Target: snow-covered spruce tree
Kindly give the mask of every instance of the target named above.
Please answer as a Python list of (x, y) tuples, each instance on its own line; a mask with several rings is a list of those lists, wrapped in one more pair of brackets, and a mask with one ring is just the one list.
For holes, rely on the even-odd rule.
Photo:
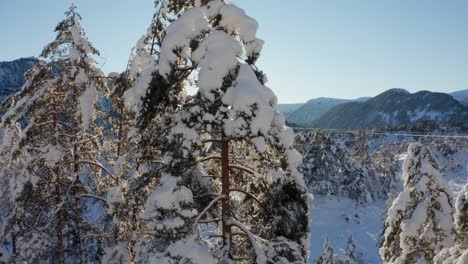
[(334, 264), (334, 251), (330, 244), (328, 237), (327, 238), (326, 236), (324, 245), (321, 256), (320, 257), (317, 261), (317, 264)]
[[(183, 13), (166, 28), (166, 33), (162, 42), (158, 65), (161, 88), (154, 91), (171, 103), (172, 94), (178, 94), (192, 74), (199, 92), (174, 109), (175, 113), (169, 120), (170, 129), (163, 152), (166, 165), (153, 172), (154, 177), (160, 177), (160, 185), (147, 200), (145, 217), (156, 236), (148, 238), (140, 256), (140, 261), (189, 261), (195, 263), (229, 262), (235, 260), (242, 262), (272, 263), (284, 261), (305, 263), (307, 259), (308, 237), (308, 196), (296, 167), (300, 162), (300, 156), (292, 147), (294, 136), (292, 130), (286, 127), (284, 117), (275, 111), (276, 98), (272, 92), (264, 86), (265, 78), (254, 64), (259, 55), (263, 42), (255, 37), (258, 22), (245, 15), (242, 9), (222, 1), (210, 1), (205, 4), (195, 0), (195, 6)], [(208, 224), (219, 242), (209, 251), (200, 233)], [(256, 222), (234, 216), (245, 206), (254, 209)], [(141, 114), (144, 119), (161, 107), (167, 109), (171, 104), (163, 104), (159, 100)], [(249, 168), (238, 157), (248, 157), (253, 167)], [(230, 176), (239, 174), (239, 179)]]
[(6, 224), (12, 227), (4, 230), (15, 230), (16, 236), (17, 259), (33, 263), (47, 262), (62, 263), (68, 262), (87, 263), (86, 243), (92, 238), (86, 239), (90, 233), (99, 233), (99, 228), (85, 221), (84, 215), (94, 206), (93, 189), (99, 181), (100, 171), (97, 161), (99, 154), (99, 137), (102, 131), (96, 124), (95, 119), (100, 113), (97, 103), (98, 97), (105, 94), (107, 89), (102, 72), (97, 69), (93, 57), (99, 54), (87, 39), (80, 24), (81, 18), (73, 5), (66, 13), (66, 18), (56, 26), (57, 35), (55, 40), (44, 48), (41, 56), (44, 60), (37, 63), (26, 76), (26, 83), (20, 92), (15, 95), (16, 102), (3, 117), (4, 126), (23, 121), (27, 123), (19, 141), (17, 152), (22, 152), (24, 157), (24, 167), (20, 171), (25, 179), (23, 186), (16, 186), (20, 191), (15, 199), (15, 210)]
[(459, 194), (455, 205), (456, 209), (455, 219), (456, 233), (455, 246), (448, 248), (443, 249), (435, 258), (435, 263), (440, 264), (461, 264), (468, 263), (468, 184), (467, 183)]
[(384, 243), (379, 251), (384, 263), (433, 263), (435, 255), (445, 248), (453, 246), (454, 242), (454, 236), (452, 196), (449, 188), (440, 176), (437, 162), (429, 150), (420, 143), (412, 143), (408, 148), (408, 155), (404, 161), (403, 170), (404, 189), (394, 201), (389, 210), (385, 225)]
[(378, 149), (374, 151), (373, 156), (373, 161), (375, 169), (379, 183), (381, 194), (380, 192), (379, 197), (387, 197), (389, 193), (394, 192), (398, 187), (401, 183), (400, 176), (400, 168), (399, 163), (395, 155), (391, 150), (386, 140), (383, 140), (382, 144), (380, 145)]

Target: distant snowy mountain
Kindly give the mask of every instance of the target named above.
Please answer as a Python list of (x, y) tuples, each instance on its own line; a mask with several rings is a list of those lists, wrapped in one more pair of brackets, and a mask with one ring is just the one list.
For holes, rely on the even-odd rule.
[(24, 83), (24, 76), (25, 72), (32, 68), (32, 67), (38, 60), (34, 58), (22, 58), (13, 61), (5, 62), (0, 62), (0, 103), (4, 101), (8, 96), (16, 92), (21, 88)]
[(468, 105), (468, 89), (464, 90), (463, 90), (451, 93), (450, 95), (456, 99), (458, 101), (466, 105)]
[(295, 124), (302, 126), (307, 126), (309, 125), (318, 119), (329, 110), (334, 107), (341, 104), (351, 102), (361, 102), (365, 101), (369, 99), (368, 97), (355, 99), (355, 100), (344, 99), (328, 98), (321, 97), (321, 98), (312, 99), (293, 112), (287, 115), (287, 119), (288, 123)]
[(462, 104), (451, 96), (444, 93), (437, 93), (426, 91), (421, 91), (413, 94), (401, 89), (391, 89), (379, 95), (364, 102), (354, 102), (337, 105), (331, 109), (312, 125), (323, 128), (349, 129), (366, 128), (373, 128), (391, 125), (402, 125), (424, 120), (430, 120), (439, 123), (451, 123), (462, 124), (468, 127), (468, 106)]

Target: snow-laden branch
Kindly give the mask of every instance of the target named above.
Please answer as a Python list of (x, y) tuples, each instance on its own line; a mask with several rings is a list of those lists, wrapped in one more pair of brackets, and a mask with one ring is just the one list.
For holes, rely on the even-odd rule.
[(233, 188), (235, 189), (230, 189), (229, 192), (238, 192), (242, 193), (246, 195), (257, 202), (261, 207), (264, 207), (264, 204), (256, 197), (252, 194), (248, 192), (241, 189)]
[(194, 226), (196, 226), (199, 222), (202, 216), (218, 201), (222, 199), (224, 199), (227, 197), (222, 195), (223, 196), (219, 196), (212, 200), (208, 205), (197, 217), (194, 222)]
[(267, 263), (267, 259), (264, 251), (258, 243), (255, 235), (249, 231), (249, 229), (240, 222), (234, 219), (230, 219), (228, 222), (229, 225), (238, 227), (239, 229), (247, 235), (253, 247), (256, 254), (256, 263), (259, 264), (265, 264)]
[(203, 140), (200, 142), (205, 143), (221, 143), (224, 141), (221, 139), (206, 139), (208, 140)]
[(90, 141), (92, 141), (102, 136), (102, 133), (98, 133), (98, 134), (90, 138), (79, 141), (74, 144), (79, 145), (86, 143)]
[[(261, 175), (261, 174), (254, 170), (248, 167), (243, 166), (235, 164), (229, 166), (231, 170), (232, 169), (237, 169), (245, 172), (255, 176), (257, 175)], [(263, 184), (265, 189), (270, 197), (272, 196), (267, 184), (264, 177), (259, 177), (261, 180)]]
[(107, 200), (99, 196), (94, 195), (90, 194), (83, 194), (79, 195), (80, 198), (84, 198), (83, 197), (87, 198), (91, 198), (102, 201), (107, 204)]
[(65, 126), (69, 128), (73, 128), (71, 126), (66, 123), (63, 122), (58, 120), (53, 120), (55, 121), (49, 121), (37, 124), (34, 124), (34, 127), (38, 127), (37, 128), (51, 124), (55, 124), (57, 123)]
[(104, 171), (110, 176), (116, 179), (118, 179), (118, 177), (112, 173), (106, 168), (101, 164), (93, 161), (85, 160), (80, 160), (75, 163), (82, 164), (86, 164), (93, 165), (100, 168)]
[(248, 168), (247, 167), (235, 164), (229, 165), (229, 168), (232, 169), (237, 169), (243, 171), (252, 175), (257, 175), (261, 174), (257, 172), (252, 169)]
[(196, 161), (198, 163), (200, 163), (211, 160), (220, 160), (223, 158), (220, 156), (209, 156), (204, 158), (203, 158)]

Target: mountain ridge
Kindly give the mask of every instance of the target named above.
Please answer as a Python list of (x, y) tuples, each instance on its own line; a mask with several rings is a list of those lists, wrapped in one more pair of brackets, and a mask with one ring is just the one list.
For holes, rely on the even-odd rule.
[(464, 105), (448, 94), (426, 91), (421, 91), (414, 93), (404, 93), (391, 89), (380, 94), (364, 102), (351, 102), (338, 105), (331, 109), (316, 121), (309, 125), (322, 128), (349, 129), (372, 128), (410, 124), (424, 120), (428, 120), (440, 123), (462, 124), (464, 126), (468, 126), (468, 106)]

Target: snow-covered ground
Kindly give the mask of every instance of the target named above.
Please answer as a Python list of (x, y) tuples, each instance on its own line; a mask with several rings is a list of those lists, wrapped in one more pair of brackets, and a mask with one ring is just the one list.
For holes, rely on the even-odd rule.
[(369, 263), (379, 263), (380, 259), (378, 252), (378, 242), (380, 235), (382, 224), (382, 217), (386, 209), (385, 201), (378, 201), (363, 207), (356, 207), (355, 202), (347, 198), (327, 197), (316, 197), (312, 203), (313, 207), (311, 211), (311, 238), (310, 255), (311, 253), (310, 263), (314, 263), (321, 254), (325, 237), (328, 237), (335, 251), (335, 254), (344, 255), (347, 242), (347, 237), (351, 234), (357, 245), (359, 250), (362, 252)]

